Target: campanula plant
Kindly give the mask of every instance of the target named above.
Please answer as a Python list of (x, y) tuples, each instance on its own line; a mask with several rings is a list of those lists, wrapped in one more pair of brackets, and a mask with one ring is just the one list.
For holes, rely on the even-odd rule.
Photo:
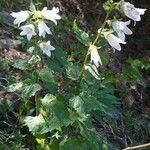
[[(20, 69), (26, 72), (27, 78), (8, 87), (8, 91), (12, 92), (17, 91), (21, 93), (24, 105), (24, 110), (21, 110), (19, 114), (23, 119), (23, 124), (27, 125), (30, 131), (34, 135), (38, 145), (38, 149), (48, 150), (61, 149), (61, 150), (74, 149), (73, 147), (77, 147), (77, 149), (90, 150), (99, 150), (101, 146), (101, 135), (97, 135), (95, 130), (92, 124), (97, 117), (102, 117), (104, 114), (109, 116), (111, 111), (114, 109), (117, 103), (117, 98), (114, 94), (115, 88), (106, 85), (102, 85), (101, 82), (105, 77), (101, 77), (99, 69), (103, 64), (103, 56), (100, 55), (100, 51), (105, 46), (99, 42), (103, 39), (111, 49), (121, 51), (121, 44), (127, 44), (126, 39), (126, 35), (132, 35), (133, 33), (129, 27), (132, 19), (135, 23), (141, 20), (141, 15), (144, 15), (146, 9), (137, 8), (130, 3), (123, 0), (114, 3), (112, 0), (108, 0), (104, 5), (104, 9), (106, 12), (106, 16), (104, 22), (98, 30), (97, 35), (91, 36), (89, 35), (78, 27), (75, 20), (73, 30), (77, 39), (83, 44), (86, 51), (84, 59), (77, 62), (73, 61), (70, 63), (66, 53), (65, 57), (61, 55), (63, 52), (56, 56), (57, 52), (61, 52), (51, 39), (55, 36), (52, 26), (55, 26), (61, 22), (61, 17), (59, 7), (52, 7), (52, 9), (45, 7), (38, 11), (32, 2), (29, 10), (17, 12), (12, 12), (11, 15), (14, 19), (14, 24), (21, 28), (20, 36), (23, 36), (30, 45), (32, 50), (30, 54), (32, 55), (29, 60), (24, 60), (24, 63), (18, 64)], [(50, 66), (51, 64), (55, 66), (55, 59), (63, 60), (65, 63), (60, 64), (65, 68), (62, 73), (54, 71)], [(127, 17), (128, 18), (118, 18), (112, 14), (115, 11)], [(33, 108), (33, 111), (29, 113), (28, 108), (28, 104), (32, 101), (36, 102), (29, 109)], [(61, 66), (58, 70), (62, 70)], [(92, 41), (93, 37), (96, 38)]]

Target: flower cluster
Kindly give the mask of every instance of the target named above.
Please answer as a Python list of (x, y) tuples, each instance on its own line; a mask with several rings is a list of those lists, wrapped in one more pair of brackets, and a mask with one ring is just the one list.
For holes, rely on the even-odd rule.
[[(53, 34), (48, 26), (47, 27), (46, 20), (50, 20), (51, 21), (57, 25), (57, 20), (60, 20), (61, 18), (59, 14), (59, 8), (55, 7), (52, 8), (52, 10), (48, 10), (47, 7), (44, 7), (41, 11), (37, 10), (31, 11), (27, 11), (13, 12), (12, 11), (11, 16), (15, 18), (14, 23), (18, 25), (19, 28), (20, 26), (21, 31), (20, 35), (22, 36), (26, 36), (28, 41), (30, 41), (32, 37), (37, 35), (41, 37), (45, 38), (46, 34)], [(44, 41), (39, 43), (39, 47), (43, 52), (45, 54), (50, 57), (51, 55), (51, 51), (55, 49), (51, 44), (50, 41)], [(20, 25), (25, 22), (26, 20), (26, 24), (25, 24), (21, 26)]]
[[(111, 24), (112, 26), (113, 32), (117, 33), (115, 34), (117, 35), (112, 34), (112, 30), (111, 32), (107, 31), (103, 33), (105, 38), (108, 42), (111, 47), (116, 50), (121, 51), (121, 45), (119, 44), (126, 44), (125, 39), (125, 35), (131, 35), (132, 33), (128, 26), (131, 22), (130, 20), (123, 22), (125, 21), (115, 20), (117, 19), (113, 20)], [(132, 4), (128, 2), (122, 1), (118, 4), (120, 5), (121, 12), (123, 12), (128, 18), (133, 20), (135, 23), (139, 21), (141, 21), (141, 15), (145, 15), (144, 14), (146, 10), (146, 9), (137, 8)], [(96, 47), (95, 45), (90, 46), (90, 48), (89, 48), (91, 56), (91, 60), (98, 69), (100, 63), (101, 65), (102, 63)], [(99, 32), (101, 29), (97, 31)]]

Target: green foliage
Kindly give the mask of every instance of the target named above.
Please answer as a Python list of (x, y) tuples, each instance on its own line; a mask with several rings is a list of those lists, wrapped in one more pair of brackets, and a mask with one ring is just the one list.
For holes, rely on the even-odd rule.
[(53, 95), (49, 94), (48, 94), (42, 99), (41, 100), (41, 107), (40, 112), (42, 113), (37, 116), (33, 117), (26, 117), (25, 121), (28, 126), (30, 130), (33, 134), (43, 134), (51, 131), (55, 129), (59, 129), (63, 127), (64, 126), (68, 126), (68, 125), (73, 123), (74, 119), (73, 119), (70, 111), (68, 111), (64, 104)]
[(9, 131), (0, 131), (0, 149), (11, 150), (25, 150), (25, 148), (23, 144), (22, 143), (23, 135), (18, 131), (14, 131), (10, 133)]
[(86, 46), (89, 46), (90, 44), (90, 40), (91, 42), (89, 35), (78, 27), (76, 20), (74, 20), (73, 29), (74, 33), (76, 34), (76, 38), (83, 44)]
[(136, 81), (142, 78), (142, 71), (143, 69), (150, 70), (150, 67), (149, 62), (147, 62), (145, 63), (137, 59), (136, 60), (132, 60), (131, 58), (127, 61), (129, 62), (129, 66), (123, 69), (122, 74), (122, 78), (125, 80), (129, 80)]
[(20, 91), (23, 86), (23, 83), (21, 82), (17, 83), (15, 83), (9, 86), (8, 85), (7, 91), (10, 92)]
[(23, 98), (28, 99), (33, 96), (39, 91), (43, 88), (39, 85), (40, 84), (34, 83), (29, 79), (28, 79), (23, 82), (15, 83), (7, 87), (7, 91), (9, 92), (13, 92), (17, 91), (22, 93), (22, 97), (25, 97)]
[(13, 111), (12, 102), (5, 98), (4, 99), (0, 101), (0, 114), (3, 113), (9, 112)]
[(30, 68), (30, 67), (27, 60), (23, 60), (19, 59), (20, 60), (15, 60), (12, 64), (13, 67), (21, 70), (26, 70)]
[(30, 131), (34, 134), (41, 134), (45, 131), (43, 131), (45, 128), (45, 124), (46, 126), (45, 120), (42, 115), (39, 115), (34, 117), (28, 116), (26, 117), (24, 121), (25, 121), (26, 125), (29, 127), (29, 131)]
[(98, 138), (95, 132), (95, 130), (92, 126), (92, 122), (91, 122), (90, 118), (86, 117), (87, 118), (83, 118), (82, 121), (81, 119), (79, 124), (80, 128), (80, 132), (83, 137), (86, 138), (88, 143), (89, 149), (98, 150), (99, 150), (99, 145), (100, 147), (99, 143), (100, 143)]
[(83, 117), (92, 111), (97, 110), (102, 110), (100, 111), (104, 110), (104, 105), (96, 99), (97, 98), (93, 96), (86, 92), (84, 93), (80, 93), (80, 96), (77, 96), (71, 99), (70, 102), (71, 107), (73, 107), (79, 114), (79, 115)]
[(114, 5), (113, 0), (107, 0), (103, 5), (104, 10), (107, 12), (111, 10), (113, 5)]
[(48, 68), (44, 68), (39, 71), (39, 76), (40, 78), (43, 82), (46, 89), (51, 92), (55, 92), (57, 89), (57, 83), (52, 71), (53, 70), (51, 70)]
[[(71, 30), (70, 28), (71, 23), (70, 19), (65, 25), (65, 16), (62, 17), (64, 21), (57, 30), (55, 37), (49, 36), (46, 40), (50, 40), (55, 49), (52, 53), (51, 57), (43, 56), (39, 48), (39, 43), (45, 40), (38, 35), (31, 38), (33, 39), (27, 46), (33, 47), (29, 49), (25, 47), (24, 50), (28, 49), (26, 52), (30, 52), (30, 60), (19, 59), (11, 62), (4, 61), (0, 61), (0, 71), (8, 71), (12, 72), (16, 71), (24, 75), (18, 79), (14, 77), (15, 81), (10, 81), (10, 85), (5, 89), (2, 85), (2, 89), (11, 92), (17, 92), (16, 94), (22, 96), (20, 105), (19, 106), (19, 112), (12, 109), (12, 102), (6, 99), (0, 102), (0, 113), (14, 112), (12, 119), (22, 124), (22, 118), (25, 124), (30, 130), (26, 132), (26, 127), (23, 126), (23, 130), (25, 129), (26, 134), (29, 135), (33, 134), (31, 138), (37, 141), (38, 146), (34, 149), (45, 150), (98, 150), (100, 149), (105, 150), (112, 149), (117, 150), (118, 148), (117, 144), (112, 143), (106, 138), (110, 136), (107, 130), (110, 123), (114, 129), (117, 125), (115, 117), (119, 111), (116, 107), (120, 105), (117, 98), (118, 92), (115, 88), (114, 84), (116, 80), (133, 81), (141, 79), (143, 70), (149, 70), (150, 66), (149, 64), (142, 61), (129, 59), (129, 66), (123, 69), (120, 76), (119, 74), (115, 75), (109, 70), (106, 67), (109, 62), (110, 57), (109, 52), (105, 50), (106, 39), (102, 35), (98, 34), (98, 38), (100, 35), (100, 40), (94, 43), (92, 38), (97, 37), (94, 35), (91, 36), (80, 28), (75, 19)], [(103, 65), (98, 68), (90, 62), (89, 58), (91, 54), (89, 47), (92, 42), (94, 46), (101, 47), (99, 52)], [(132, 115), (125, 114), (125, 119), (123, 120), (127, 127), (131, 128), (132, 126), (139, 131), (137, 128), (142, 127), (142, 123), (137, 118), (130, 120)], [(107, 14), (114, 8), (119, 8), (119, 3), (115, 3), (111, 0), (107, 0), (103, 6)], [(30, 9), (34, 13), (38, 5), (49, 3), (48, 1), (37, 0), (35, 5), (31, 0)], [(26, 20), (35, 25), (36, 26), (40, 17), (36, 19)], [(13, 149), (23, 149), (22, 144), (18, 147), (13, 145)], [(97, 126), (100, 126), (100, 134), (97, 130)], [(0, 138), (0, 149), (3, 144)], [(51, 25), (52, 32), (56, 28)], [(120, 128), (117, 130), (120, 136), (122, 133), (119, 132)], [(108, 31), (108, 29), (104, 29), (103, 32)], [(87, 56), (85, 60), (84, 61), (83, 56)], [(73, 41), (75, 36), (77, 40)], [(31, 49), (33, 49), (35, 50), (31, 53)], [(118, 117), (119, 121), (123, 119)], [(6, 150), (5, 145), (2, 148)], [(48, 19), (46, 23), (48, 24)], [(36, 33), (37, 28), (35, 28)]]
[(66, 69), (66, 72), (69, 79), (73, 80), (77, 80), (79, 76), (80, 72), (80, 67), (79, 66), (72, 63), (69, 63)]
[(66, 139), (60, 143), (60, 150), (71, 150), (69, 149), (74, 150), (89, 150), (89, 148), (87, 142), (83, 139), (79, 137), (80, 138), (72, 138)]
[(33, 96), (39, 91), (43, 88), (38, 84), (36, 83), (26, 83), (28, 84), (25, 83), (22, 89), (22, 96), (26, 99), (28, 99)]

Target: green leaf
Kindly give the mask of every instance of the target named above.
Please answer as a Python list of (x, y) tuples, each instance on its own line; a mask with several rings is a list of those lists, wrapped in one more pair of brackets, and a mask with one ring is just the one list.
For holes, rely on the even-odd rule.
[(74, 33), (76, 34), (76, 38), (83, 44), (86, 46), (89, 46), (91, 41), (90, 42), (90, 38), (89, 35), (87, 33), (80, 29), (79, 28), (77, 24), (76, 20), (74, 20), (73, 29)]
[(123, 76), (121, 77), (125, 80), (130, 80), (128, 79), (133, 80), (139, 80), (142, 76), (138, 68), (137, 67), (133, 67), (129, 66), (129, 67), (124, 68), (121, 75)]
[(103, 65), (107, 65), (109, 63), (109, 59), (110, 57), (108, 53), (109, 52), (106, 52), (100, 51), (100, 54), (102, 62)]
[(32, 65), (33, 65), (42, 60), (41, 59), (39, 56), (40, 55), (33, 55), (29, 61), (27, 62)]
[(48, 110), (51, 106), (51, 102), (57, 99), (56, 98), (55, 96), (51, 94), (48, 94), (46, 95), (45, 96), (42, 100), (41, 98), (41, 103), (43, 107), (47, 109), (48, 107)]
[(24, 121), (25, 121), (25, 124), (29, 127), (29, 131), (30, 131), (34, 134), (41, 134), (41, 132), (44, 128), (46, 124), (45, 121), (45, 120), (41, 114), (39, 114), (39, 115), (34, 117), (30, 116), (27, 116)]
[(102, 110), (104, 111), (105, 105), (98, 101), (95, 97), (90, 95), (87, 93), (82, 93), (78, 96), (76, 96), (71, 99), (70, 99), (69, 103), (71, 107), (72, 107), (77, 111), (79, 115), (83, 117), (84, 116), (88, 114), (90, 112), (95, 110), (99, 110), (103, 111)]
[(48, 92), (55, 92), (57, 89), (57, 83), (52, 72), (49, 68), (45, 68), (41, 70), (40, 69), (39, 76), (42, 81), (43, 81), (44, 85), (42, 86), (46, 86), (44, 87), (50, 91)]
[(69, 63), (66, 70), (67, 75), (69, 79), (73, 80), (77, 80), (79, 76), (80, 72), (80, 67), (79, 66), (72, 63)]
[(66, 139), (60, 143), (60, 150), (90, 150), (88, 144), (87, 144), (85, 139), (81, 138), (69, 138), (67, 139)]
[(38, 84), (37, 83), (31, 84), (33, 83), (29, 84), (24, 84), (22, 90), (22, 94), (24, 98), (29, 98), (33, 96), (39, 91), (43, 88)]
[(56, 138), (52, 138), (54, 139), (51, 139), (50, 144), (49, 143), (50, 150), (60, 150), (59, 145), (59, 143), (57, 139)]
[(18, 59), (20, 60), (15, 60), (12, 64), (13, 67), (21, 70), (28, 70), (30, 67), (30, 65), (29, 65), (27, 60)]
[(80, 133), (88, 142), (89, 149), (98, 150), (99, 150), (99, 140), (95, 132), (96, 132), (94, 128), (92, 126), (92, 122), (90, 118), (89, 117), (85, 117), (87, 118), (82, 118), (84, 119), (80, 120), (79, 124), (80, 128)]
[(32, 0), (31, 0), (30, 5), (30, 11), (32, 11), (32, 12), (36, 11), (36, 8)]
[(0, 59), (0, 71), (4, 71), (9, 69), (9, 66), (7, 61), (1, 61)]
[(23, 86), (23, 82), (18, 82), (20, 83), (15, 83), (11, 85), (10, 84), (7, 88), (7, 91), (10, 92), (20, 91)]
[(12, 103), (12, 102), (5, 98), (1, 100), (0, 103), (0, 113), (12, 112), (11, 111), (13, 110)]
[[(101, 78), (100, 79), (100, 74), (99, 74), (97, 69), (95, 65), (89, 64), (85, 66), (85, 70), (86, 70), (90, 71), (88, 72), (91, 73), (91, 74), (95, 79), (100, 80)], [(88, 77), (88, 76), (87, 75), (87, 77)]]
[(103, 5), (103, 7), (106, 12), (110, 11), (112, 7), (114, 4), (113, 5), (113, 0), (107, 0)]
[(85, 114), (85, 109), (84, 102), (80, 96), (75, 96), (77, 97), (72, 97), (74, 98), (70, 99), (69, 103), (70, 102), (71, 107), (72, 107), (82, 116), (86, 115)]
[(54, 59), (49, 60), (48, 58), (47, 65), (48, 63), (48, 68), (49, 68), (55, 72), (60, 72), (58, 73), (66, 71), (65, 70), (65, 66), (67, 63), (65, 55), (65, 51), (58, 47), (56, 47), (56, 49), (53, 53), (53, 55), (55, 59)]
[(66, 107), (61, 100), (57, 100), (57, 99), (54, 95), (48, 94), (41, 100), (41, 103), (44, 109), (47, 113), (46, 119), (47, 125), (47, 130), (46, 128), (45, 132), (52, 131), (52, 130), (60, 128), (64, 126), (68, 126), (68, 125), (73, 123), (74, 119), (72, 117), (72, 113), (69, 111), (68, 111)]

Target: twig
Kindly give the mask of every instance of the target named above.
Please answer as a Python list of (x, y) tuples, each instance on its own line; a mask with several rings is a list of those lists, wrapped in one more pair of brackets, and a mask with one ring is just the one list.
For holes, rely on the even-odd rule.
[(122, 150), (136, 150), (136, 149), (149, 147), (150, 149), (150, 143), (146, 143), (148, 144), (137, 145), (139, 146), (128, 147)]

